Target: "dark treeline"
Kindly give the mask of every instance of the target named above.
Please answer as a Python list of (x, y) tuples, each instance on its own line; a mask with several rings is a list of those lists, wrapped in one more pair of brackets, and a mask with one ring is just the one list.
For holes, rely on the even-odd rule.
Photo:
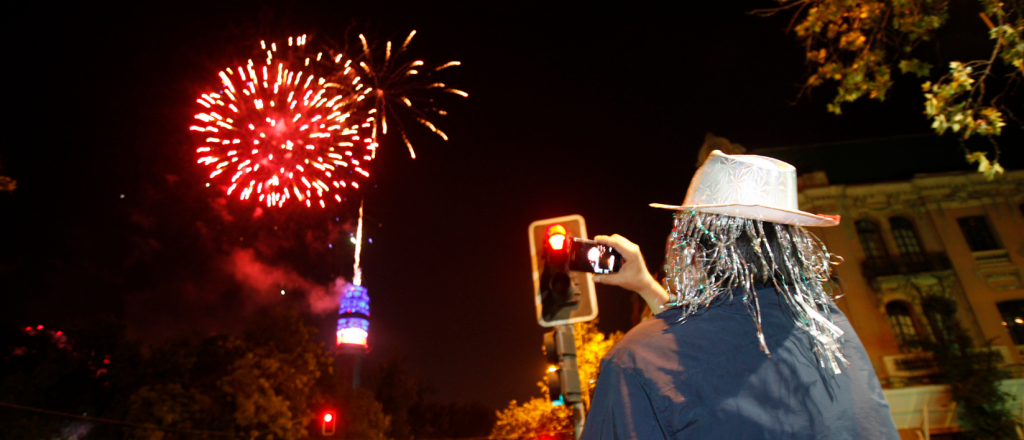
[(315, 331), (295, 312), (276, 312), (255, 316), (238, 334), (216, 334), (144, 344), (129, 337), (127, 326), (113, 319), (97, 318), (61, 330), (37, 327), (3, 328), (0, 338), (0, 405), (0, 425), (6, 439), (60, 438), (65, 439), (283, 439), (320, 438), (320, 416), (330, 408), (338, 412), (337, 438), (371, 439), (456, 438), (488, 435), (495, 421), (495, 411), (480, 403), (444, 403), (431, 400), (430, 386), (407, 369), (400, 355), (370, 366), (363, 387), (354, 390), (349, 379), (335, 373), (333, 355), (314, 339)]

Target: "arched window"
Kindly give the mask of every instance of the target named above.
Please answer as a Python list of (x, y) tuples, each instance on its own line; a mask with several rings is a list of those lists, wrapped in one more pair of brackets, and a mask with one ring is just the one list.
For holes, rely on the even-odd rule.
[(1024, 300), (1012, 300), (998, 303), (997, 305), (1003, 320), (1003, 325), (1007, 327), (1013, 340), (1016, 345), (1024, 345)]
[(866, 256), (872, 258), (884, 257), (888, 255), (884, 242), (882, 239), (878, 225), (871, 220), (863, 219), (855, 222), (856, 229)]
[(911, 314), (910, 307), (905, 301), (890, 301), (886, 306), (886, 311), (892, 327), (900, 344), (901, 351), (905, 352), (914, 351), (915, 345), (919, 340), (917, 332)]

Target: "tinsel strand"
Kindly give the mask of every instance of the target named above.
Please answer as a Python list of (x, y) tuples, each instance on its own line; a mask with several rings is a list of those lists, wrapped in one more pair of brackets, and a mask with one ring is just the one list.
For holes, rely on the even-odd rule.
[[(775, 255), (766, 234), (763, 221), (692, 211), (677, 212), (667, 251), (665, 269), (666, 277), (661, 281), (672, 298), (665, 308), (677, 308), (681, 311), (680, 323), (704, 311), (716, 301), (731, 301), (735, 292), (742, 294), (741, 299), (754, 323), (761, 350), (770, 357), (770, 351), (763, 336), (760, 306), (756, 291), (757, 285), (771, 285), (775, 287), (795, 324), (809, 335), (813, 350), (822, 368), (827, 368), (836, 374), (842, 373), (838, 363), (848, 364), (842, 353), (842, 331), (833, 323), (829, 307), (833, 300), (831, 287), (825, 287), (829, 279), (830, 268), (842, 259), (831, 254), (816, 236), (800, 226), (774, 225), (774, 232), (780, 244), (779, 255)], [(757, 257), (748, 262), (737, 243), (741, 240), (749, 240)]]

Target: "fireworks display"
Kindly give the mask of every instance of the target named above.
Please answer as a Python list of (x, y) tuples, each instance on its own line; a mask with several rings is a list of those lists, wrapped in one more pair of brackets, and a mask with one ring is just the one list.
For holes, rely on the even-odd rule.
[(435, 65), (427, 65), (421, 60), (403, 62), (402, 60), (411, 41), (416, 33), (415, 29), (407, 37), (400, 47), (393, 49), (391, 40), (386, 42), (381, 63), (380, 54), (375, 58), (365, 37), (361, 33), (359, 37), (363, 51), (359, 66), (367, 76), (367, 81), (374, 85), (377, 92), (371, 95), (374, 99), (371, 104), (380, 116), (380, 128), (382, 134), (388, 134), (388, 115), (398, 126), (399, 132), (412, 158), (416, 158), (414, 149), (402, 126), (402, 118), (398, 116), (397, 109), (404, 109), (419, 123), (443, 139), (448, 141), (448, 136), (429, 120), (434, 115), (446, 115), (446, 111), (436, 107), (434, 100), (427, 96), (427, 92), (436, 90), (468, 98), (467, 92), (448, 87), (445, 83), (434, 81), (432, 74), (447, 68), (461, 65), (457, 60)]
[(444, 111), (433, 106), (433, 101), (419, 96), (434, 89), (463, 96), (467, 94), (431, 80), (429, 74), (460, 63), (450, 62), (426, 69), (423, 61), (398, 62), (414, 34), (414, 30), (393, 55), (391, 42), (387, 42), (382, 63), (376, 64), (364, 35), (359, 35), (363, 51), (358, 58), (350, 58), (329, 48), (311, 49), (306, 36), (288, 38), (287, 44), (260, 42), (261, 52), (267, 58), (227, 68), (218, 73), (219, 83), (216, 90), (201, 94), (196, 103), (201, 107), (190, 130), (195, 131), (200, 142), (197, 162), (210, 170), (207, 186), (214, 186), (241, 200), (254, 199), (268, 207), (283, 207), (290, 202), (324, 208), (328, 202), (342, 202), (344, 190), (359, 189), (370, 176), (369, 164), (376, 156), (379, 134), (387, 134), (388, 114), (397, 122), (400, 134), (414, 159), (415, 154), (393, 106), (400, 103), (417, 121), (447, 141), (447, 136), (428, 119), (434, 114), (445, 115)]

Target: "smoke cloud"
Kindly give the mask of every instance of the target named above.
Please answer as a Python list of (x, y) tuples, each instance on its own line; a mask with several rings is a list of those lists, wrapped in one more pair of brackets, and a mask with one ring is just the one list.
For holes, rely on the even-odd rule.
[(235, 249), (227, 259), (227, 271), (240, 283), (244, 286), (251, 299), (261, 305), (272, 305), (282, 300), (281, 291), (300, 291), (305, 293), (309, 309), (313, 314), (324, 314), (337, 311), (340, 297), (347, 282), (341, 276), (327, 286), (322, 286), (300, 275), (290, 268), (272, 266), (258, 260), (253, 249)]

